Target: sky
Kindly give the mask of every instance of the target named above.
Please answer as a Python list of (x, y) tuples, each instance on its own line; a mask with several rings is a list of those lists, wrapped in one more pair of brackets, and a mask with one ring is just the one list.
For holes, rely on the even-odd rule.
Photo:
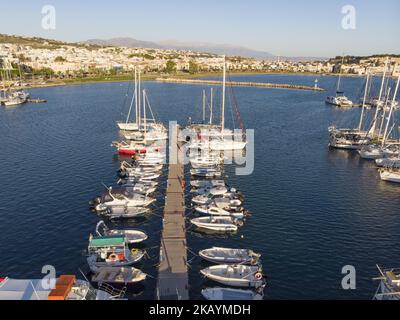
[[(170, 40), (238, 45), (283, 56), (299, 56), (330, 57), (344, 54), (357, 55), (366, 55), (378, 53), (389, 53), (400, 54), (400, 0), (202, 0), (118, 0), (106, 1), (96, 0), (7, 0), (2, 3), (0, 10), (7, 13), (0, 16), (0, 33), (28, 36), (36, 36), (73, 42), (96, 38), (107, 39), (114, 37), (130, 37), (141, 40), (150, 41)], [(54, 30), (46, 30), (42, 28), (42, 9), (43, 5), (53, 5), (56, 11), (56, 26)], [(351, 4), (355, 9), (355, 29), (342, 29), (342, 7)]]

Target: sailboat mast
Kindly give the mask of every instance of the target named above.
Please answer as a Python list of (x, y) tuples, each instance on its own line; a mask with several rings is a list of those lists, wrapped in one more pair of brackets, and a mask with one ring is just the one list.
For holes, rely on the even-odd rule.
[(385, 79), (387, 69), (388, 61), (388, 57), (385, 62), (384, 71), (383, 73), (381, 85), (378, 99), (376, 108), (376, 112), (374, 117), (372, 129), (372, 135), (375, 135), (376, 127), (377, 120), (380, 109), (379, 105), (382, 97), (383, 87), (384, 87)]
[(144, 120), (143, 118), (144, 126), (144, 140), (146, 143), (146, 134), (147, 128), (146, 111), (146, 92), (147, 91), (143, 90), (143, 116)]
[(202, 108), (202, 112), (203, 118), (202, 116), (203, 122), (204, 124), (205, 122), (205, 113), (206, 97), (205, 90), (203, 90)]
[(222, 95), (221, 114), (221, 133), (223, 133), (224, 129), (224, 123), (225, 119), (224, 115), (225, 109), (225, 95), (226, 77), (226, 67), (225, 54), (223, 57), (223, 80)]
[(135, 80), (135, 86), (134, 90), (135, 102), (135, 119), (137, 126), (138, 124), (138, 105), (137, 100), (138, 102), (137, 95), (138, 97), (137, 84), (137, 70), (136, 65), (134, 70), (135, 76), (134, 75)]
[(339, 91), (340, 93), (340, 86), (341, 78), (342, 66), (344, 62), (344, 56), (342, 56), (342, 61), (340, 66), (338, 79), (336, 91), (336, 95)]
[(140, 95), (141, 89), (141, 72), (139, 67), (138, 74), (138, 128), (140, 131), (141, 121), (141, 93)]
[(368, 72), (367, 75), (365, 89), (363, 101), (361, 114), (360, 116), (360, 120), (358, 130), (360, 132), (362, 128), (363, 119), (364, 115), (365, 107), (368, 91), (368, 87), (369, 83), (370, 75)]
[(210, 91), (210, 117), (209, 122), (210, 126), (212, 124), (213, 110), (213, 88), (211, 88)]
[(390, 99), (390, 94), (391, 88), (389, 87), (387, 92), (386, 94), (386, 98), (384, 100), (383, 109), (382, 120), (381, 120), (379, 129), (378, 133), (378, 137), (381, 136), (382, 130), (385, 120), (386, 112), (388, 103)]
[(392, 116), (393, 110), (396, 102), (396, 98), (399, 86), (400, 80), (400, 76), (399, 76), (397, 81), (396, 86), (393, 97), (390, 110), (388, 119), (385, 130), (382, 143), (382, 145), (383, 147), (385, 143), (387, 138), (388, 132), (389, 123)]

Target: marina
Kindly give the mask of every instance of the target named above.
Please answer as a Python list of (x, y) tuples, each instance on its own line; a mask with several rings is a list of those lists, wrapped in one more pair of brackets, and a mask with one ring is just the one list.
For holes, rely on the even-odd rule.
[[(311, 284), (318, 283), (324, 290), (317, 297), (354, 297), (354, 293), (333, 289), (326, 284), (326, 278), (336, 280), (338, 268), (349, 260), (358, 265), (360, 290), (355, 297), (371, 299), (378, 284), (371, 279), (377, 274), (375, 263), (390, 267), (396, 264), (390, 244), (398, 240), (396, 205), (397, 186), (381, 182), (372, 163), (358, 160), (358, 154), (328, 149), (326, 129), (335, 117), (358, 122), (360, 109), (347, 110), (345, 118), (343, 111), (324, 105), (324, 93), (312, 96), (306, 91), (291, 91), (267, 90), (263, 93), (255, 88), (235, 88), (240, 105), (240, 114), (246, 124), (259, 130), (264, 139), (256, 144), (256, 166), (251, 176), (235, 176), (235, 165), (226, 164), (222, 166), (216, 156), (194, 156), (192, 162), (183, 168), (185, 214), (167, 214), (163, 204), (168, 187), (167, 177), (177, 171), (164, 165), (158, 178), (139, 181), (149, 169), (133, 170), (132, 176), (121, 178), (118, 186), (125, 185), (156, 200), (137, 218), (108, 220), (108, 214), (126, 216), (125, 210), (99, 215), (88, 211), (88, 201), (103, 189), (105, 197), (109, 192), (102, 183), (116, 193), (117, 172), (124, 161), (136, 168), (131, 157), (121, 157), (109, 143), (117, 138), (116, 122), (122, 117), (109, 105), (119, 100), (121, 106), (126, 84), (93, 84), (87, 85), (46, 89), (31, 89), (33, 95), (46, 97), (48, 101), (39, 112), (28, 104), (19, 109), (1, 109), (1, 116), (14, 126), (2, 127), (4, 157), (2, 161), (4, 182), (15, 186), (2, 192), (8, 207), (22, 213), (11, 217), (7, 210), (1, 218), (2, 226), (15, 232), (3, 232), (0, 236), (4, 242), (6, 236), (21, 249), (21, 253), (51, 251), (56, 256), (51, 260), (58, 272), (67, 274), (87, 266), (86, 257), (80, 254), (88, 245), (88, 235), (104, 236), (113, 234), (95, 233), (97, 224), (103, 217), (108, 230), (140, 230), (148, 236), (144, 241), (129, 243), (129, 248), (145, 250), (149, 256), (126, 268), (135, 268), (147, 274), (146, 280), (128, 286), (125, 296), (130, 299), (154, 299), (158, 293), (161, 237), (167, 226), (185, 226), (185, 232), (173, 234), (182, 244), (175, 254), (185, 276), (179, 295), (169, 288), (175, 298), (199, 299), (221, 297), (248, 297), (270, 299), (305, 297), (316, 297)], [(267, 285), (262, 293), (254, 288), (232, 287), (203, 277), (200, 271), (215, 264), (198, 257), (202, 251), (214, 247), (231, 250), (247, 248), (261, 255), (263, 267), (262, 276), (267, 275)], [(201, 94), (200, 88), (150, 82), (145, 87), (162, 123), (175, 118), (184, 128), (188, 117), (202, 119), (201, 105), (189, 108)], [(193, 227), (189, 220), (207, 216), (216, 209), (216, 215), (237, 215), (248, 210), (251, 215), (233, 234), (206, 232)], [(22, 279), (39, 277), (43, 258), (40, 254), (33, 256), (31, 266), (13, 267), (11, 262), (19, 258), (6, 252), (2, 265), (3, 274)], [(219, 197), (231, 192), (244, 194), (244, 202), (227, 210), (225, 200), (199, 205), (197, 214), (191, 203), (192, 197), (209, 194)], [(61, 186), (58, 177), (48, 174), (45, 184), (37, 171), (32, 171), (31, 185), (23, 183), (23, 177), (11, 173), (38, 165), (44, 160), (48, 165), (39, 171), (44, 174), (56, 170), (65, 180)], [(199, 169), (216, 165), (220, 166), (221, 176), (209, 180), (189, 175), (193, 164)], [(18, 153), (15, 137), (27, 142), (42, 135), (47, 132), (42, 145), (26, 144), (26, 153), (21, 161), (12, 161)], [(18, 237), (13, 220), (28, 234), (35, 228), (37, 236), (26, 245)], [(61, 232), (63, 241), (53, 241), (50, 249), (47, 239), (52, 236), (42, 224), (50, 225)], [(362, 85), (361, 79), (343, 79), (349, 95)], [(160, 159), (143, 155), (134, 161), (158, 168)], [(220, 120), (219, 91), (214, 87), (214, 124)], [(34, 206), (16, 205), (16, 191), (27, 194)], [(309, 142), (306, 147), (300, 149), (295, 132), (304, 132)], [(62, 96), (70, 90), (81, 103), (62, 101)], [(182, 200), (182, 185), (177, 177), (174, 189)], [(334, 87), (335, 78), (325, 78), (320, 85)], [(275, 121), (284, 117), (290, 127), (276, 127)], [(391, 221), (383, 234), (374, 226)], [(332, 259), (332, 252), (338, 252), (337, 244), (348, 249)], [(232, 128), (230, 113), (228, 108), (225, 129)], [(58, 206), (66, 197), (71, 200), (68, 208)], [(29, 120), (33, 117), (47, 127), (38, 127)], [(162, 219), (180, 218), (180, 222), (163, 223)], [(315, 195), (310, 203), (303, 200), (308, 196), (305, 190)], [(279, 76), (266, 76), (268, 81), (279, 81)], [(293, 81), (310, 82), (309, 78), (302, 79), (293, 76)], [(39, 217), (35, 212), (43, 206), (47, 208)], [(363, 244), (362, 249), (350, 239), (354, 237)], [(308, 253), (303, 257), (298, 251), (308, 247)], [(55, 149), (50, 153), (43, 152), (50, 144)], [(53, 114), (53, 123), (45, 122), (49, 114)], [(371, 251), (380, 255), (380, 261), (370, 255)], [(174, 98), (177, 94), (183, 98), (178, 104)], [(81, 136), (85, 130), (91, 130), (93, 134)], [(320, 170), (321, 180), (312, 174)], [(347, 255), (349, 248), (358, 255)], [(61, 164), (65, 159), (70, 159), (64, 168)], [(243, 82), (258, 80), (244, 77)], [(102, 115), (93, 118), (93, 110)], [(271, 172), (261, 168), (275, 167)], [(330, 191), (335, 197), (325, 197)], [(282, 139), (289, 143), (282, 147)], [(225, 261), (224, 270), (230, 270)], [(319, 262), (308, 265), (309, 260)], [(182, 253), (186, 254), (186, 264)]]

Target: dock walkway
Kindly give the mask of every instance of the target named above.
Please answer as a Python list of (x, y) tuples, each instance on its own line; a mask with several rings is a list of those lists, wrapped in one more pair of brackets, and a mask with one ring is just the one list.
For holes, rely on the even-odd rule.
[(185, 215), (184, 180), (183, 150), (178, 145), (177, 140), (177, 126), (173, 136), (175, 141), (170, 142), (170, 146), (178, 146), (172, 150), (175, 154), (170, 154), (170, 161), (165, 204), (163, 222), (163, 229), (161, 237), (160, 256), (160, 261), (158, 269), (157, 292), (157, 299), (162, 300), (189, 300), (188, 281), (187, 254), (186, 243)]
[[(229, 81), (225, 84), (233, 86), (252, 87), (274, 88), (277, 89), (293, 89), (297, 90), (318, 91), (325, 91), (324, 89), (317, 86), (312, 86), (289, 84), (268, 83), (248, 82)], [(188, 79), (164, 78), (157, 78), (156, 81), (170, 83), (190, 84), (211, 85), (222, 85), (222, 81), (210, 80)]]

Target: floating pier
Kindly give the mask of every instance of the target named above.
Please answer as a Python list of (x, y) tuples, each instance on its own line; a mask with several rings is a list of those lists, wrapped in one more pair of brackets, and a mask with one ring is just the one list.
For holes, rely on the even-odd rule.
[[(325, 91), (325, 89), (315, 86), (298, 85), (290, 84), (265, 83), (250, 82), (227, 81), (225, 85), (248, 87), (260, 87), (264, 88), (285, 89), (303, 90), (312, 91)], [(207, 85), (211, 85), (222, 86), (222, 81), (212, 80), (185, 79), (167, 78), (157, 78), (156, 81), (168, 83), (191, 84)]]
[(157, 290), (157, 300), (188, 300), (189, 298), (186, 237), (185, 220), (184, 176), (183, 155), (183, 148), (177, 143), (178, 129), (176, 125), (170, 134), (170, 145), (169, 162), (169, 170), (163, 221), (163, 229), (161, 237), (160, 254), (160, 261), (158, 269)]

